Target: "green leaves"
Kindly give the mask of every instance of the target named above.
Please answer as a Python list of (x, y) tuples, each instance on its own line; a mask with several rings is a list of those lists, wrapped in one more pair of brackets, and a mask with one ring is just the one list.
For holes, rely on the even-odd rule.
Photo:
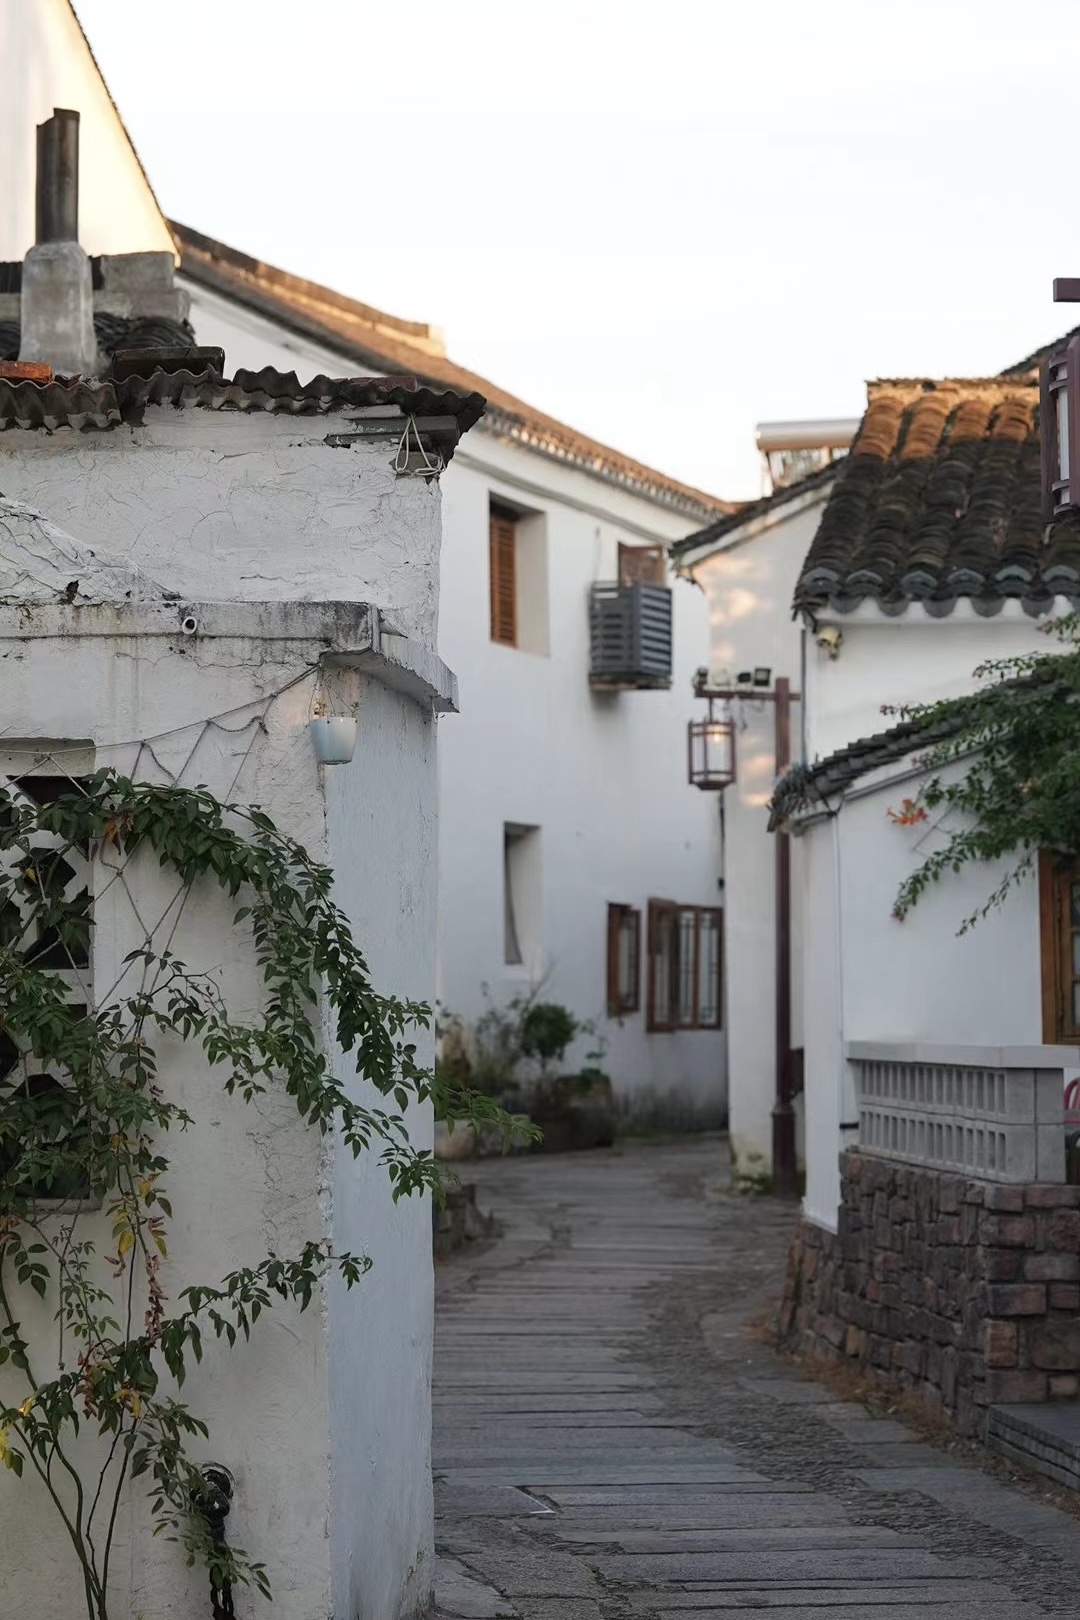
[(972, 864), (1014, 862), (983, 903), (959, 925), (961, 935), (1001, 904), (1030, 871), (1040, 850), (1066, 857), (1080, 855), (1080, 617), (1070, 615), (1045, 627), (1066, 643), (1063, 653), (1038, 653), (984, 664), (976, 673), (986, 684), (970, 696), (893, 712), (915, 722), (930, 742), (921, 762), (928, 774), (908, 814), (925, 810), (940, 841), (899, 888), (892, 914), (901, 921), (934, 884)]
[[(269, 1597), (266, 1569), (237, 1549), (215, 1545), (197, 1508), (204, 1485), (185, 1448), (208, 1435), (206, 1425), (162, 1385), (181, 1391), (210, 1337), (232, 1347), (247, 1339), (265, 1312), (283, 1303), (305, 1312), (325, 1287), (358, 1285), (372, 1261), (310, 1241), (292, 1259), (271, 1255), (212, 1284), (168, 1288), (177, 1303), (170, 1315), (164, 1281), (169, 1260), (166, 1136), (192, 1123), (159, 1076), (156, 1038), (187, 1041), (220, 1076), (223, 1091), (248, 1103), (274, 1088), (291, 1097), (300, 1119), (353, 1154), (375, 1150), (395, 1198), (441, 1192), (442, 1172), (430, 1152), (413, 1148), (407, 1123), (410, 1108), (431, 1103), (437, 1115), (515, 1132), (515, 1124), (487, 1097), (439, 1080), (418, 1061), (414, 1032), (432, 1024), (428, 1005), (378, 993), (348, 920), (332, 899), (333, 876), (257, 807), (220, 804), (207, 790), (154, 786), (101, 769), (42, 806), (0, 786), (0, 1060), (0, 1126), (0, 1364), (22, 1374), (33, 1391), (21, 1408), (0, 1408), (0, 1462), (17, 1474), (28, 1459), (62, 1517), (84, 1573), (89, 1620), (107, 1620), (108, 1550), (117, 1503), (127, 1477), (147, 1481), (157, 1533), (171, 1535), (219, 1586), (246, 1582)], [(256, 1015), (231, 1013), (215, 976), (191, 970), (153, 928), (123, 956), (124, 975), (98, 1008), (73, 1007), (64, 983), (25, 947), (45, 929), (69, 954), (84, 951), (95, 921), (89, 899), (58, 880), (64, 855), (89, 850), (103, 889), (122, 880), (132, 855), (148, 851), (189, 890), (208, 883), (237, 901), (232, 926), (249, 939), (264, 992)], [(12, 1297), (17, 1289), (42, 1299), (54, 1292), (61, 1347), (56, 1376), (36, 1385)], [(92, 1243), (76, 1239), (78, 1199), (106, 1202), (112, 1233), (112, 1283), (102, 1287)], [(103, 1470), (85, 1485), (66, 1447), (87, 1419), (110, 1441)], [(49, 1480), (55, 1467), (76, 1484), (74, 1517)], [(40, 1221), (36, 1199), (68, 1200), (61, 1220)], [(334, 1035), (328, 1052), (319, 1028), (326, 1019)]]

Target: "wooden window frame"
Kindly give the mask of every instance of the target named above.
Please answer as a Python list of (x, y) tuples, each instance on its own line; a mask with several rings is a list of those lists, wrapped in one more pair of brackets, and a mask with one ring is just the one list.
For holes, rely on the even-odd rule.
[(666, 553), (663, 545), (648, 545), (636, 546), (618, 542), (618, 582), (625, 586), (641, 583), (663, 586), (667, 584)]
[(517, 594), (517, 574), (518, 516), (493, 502), (489, 506), (489, 585), (490, 639), (497, 644), (516, 648), (519, 644), (519, 632)]
[(1073, 1008), (1073, 985), (1080, 981), (1080, 974), (1073, 969), (1073, 938), (1080, 930), (1073, 927), (1071, 917), (1071, 888), (1080, 881), (1080, 861), (1062, 862), (1043, 852), (1039, 858), (1040, 916), (1040, 939), (1043, 1037), (1045, 1044), (1080, 1044), (1080, 1022), (1075, 1018)]
[[(724, 954), (724, 913), (721, 907), (688, 906), (665, 900), (650, 900), (648, 907), (647, 948), (648, 953), (646, 1027), (649, 1033), (675, 1033), (680, 1031), (719, 1030), (723, 1027)], [(706, 1020), (701, 1015), (701, 949), (703, 925), (706, 918), (717, 934), (716, 975), (714, 990), (715, 1018)], [(664, 917), (669, 919), (670, 937), (673, 942), (667, 966), (667, 1017), (658, 1011), (658, 971), (663, 971), (660, 959), (660, 936)], [(690, 957), (688, 976), (684, 959), (688, 934)], [(683, 996), (684, 982), (690, 986), (689, 1006)]]
[[(628, 905), (610, 903), (607, 914), (607, 948), (606, 993), (608, 1018), (620, 1018), (639, 1012), (641, 1005), (641, 911)], [(624, 927), (628, 927), (631, 937), (631, 982), (628, 987), (620, 981), (620, 942)]]

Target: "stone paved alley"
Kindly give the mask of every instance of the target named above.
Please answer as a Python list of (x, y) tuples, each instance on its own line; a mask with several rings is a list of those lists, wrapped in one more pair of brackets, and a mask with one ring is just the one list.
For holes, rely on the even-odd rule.
[(439, 1266), (435, 1401), (435, 1450), (441, 1613), (553, 1620), (700, 1620), (739, 1613), (771, 1620), (1029, 1620), (1048, 1614), (1080, 1616), (1080, 1522), (961, 1454), (939, 1448), (802, 1378), (745, 1330), (776, 1293), (793, 1214), (775, 1201), (739, 1199), (727, 1190), (722, 1142), (703, 1140), (673, 1147), (631, 1145), (611, 1153), (490, 1160), (476, 1167), (482, 1208), (496, 1211), (504, 1234), (481, 1254), (453, 1258)]

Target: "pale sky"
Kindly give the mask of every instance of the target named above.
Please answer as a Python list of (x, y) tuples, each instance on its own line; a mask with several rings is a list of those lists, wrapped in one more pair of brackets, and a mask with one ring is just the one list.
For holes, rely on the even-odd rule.
[(752, 430), (759, 419), (859, 415), (866, 377), (993, 374), (1080, 319), (1050, 300), (1053, 276), (1080, 274), (1080, 235), (1075, 226), (1080, 102), (1069, 86), (1080, 43), (1080, 0), (484, 0), (75, 0), (80, 17), (166, 213), (247, 252), (399, 315), (443, 326), (452, 357), (583, 431), (720, 496), (753, 497), (762, 489)]

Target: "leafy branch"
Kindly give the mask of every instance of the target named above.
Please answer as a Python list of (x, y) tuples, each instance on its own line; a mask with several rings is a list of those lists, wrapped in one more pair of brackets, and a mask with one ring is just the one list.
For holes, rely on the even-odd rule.
[(902, 921), (933, 884), (973, 863), (1012, 862), (1002, 879), (958, 931), (964, 933), (996, 907), (1028, 876), (1040, 851), (1066, 859), (1080, 855), (1080, 616), (1070, 615), (1045, 627), (1065, 642), (1065, 652), (1037, 652), (984, 664), (975, 673), (985, 684), (971, 696), (888, 711), (916, 725), (926, 750), (920, 762), (927, 775), (916, 796), (892, 817), (904, 825), (954, 812), (943, 845), (931, 851), (900, 887), (892, 914)]
[[(228, 1094), (249, 1102), (272, 1089), (288, 1095), (308, 1127), (336, 1135), (355, 1155), (375, 1149), (395, 1198), (441, 1190), (440, 1168), (430, 1152), (412, 1146), (406, 1116), (412, 1105), (431, 1103), (438, 1118), (515, 1129), (503, 1110), (457, 1081), (435, 1076), (419, 1061), (414, 1033), (432, 1020), (427, 1005), (378, 993), (345, 916), (332, 899), (332, 874), (255, 807), (220, 803), (207, 791), (147, 785), (101, 770), (42, 805), (12, 785), (0, 788), (0, 1058), (0, 1198), (0, 1378), (17, 1375), (29, 1391), (21, 1402), (0, 1398), (0, 1462), (15, 1475), (34, 1474), (53, 1502), (81, 1569), (88, 1620), (108, 1620), (110, 1559), (119, 1503), (131, 1480), (146, 1479), (156, 1531), (181, 1542), (189, 1562), (204, 1563), (216, 1592), (242, 1582), (269, 1596), (265, 1566), (210, 1534), (204, 1510), (208, 1486), (189, 1449), (209, 1437), (206, 1424), (178, 1396), (209, 1335), (231, 1346), (248, 1337), (264, 1312), (283, 1302), (304, 1312), (331, 1275), (354, 1287), (371, 1262), (312, 1240), (291, 1258), (272, 1255), (213, 1284), (183, 1285), (170, 1312), (165, 1286), (169, 1265), (168, 1131), (193, 1124), (160, 1075), (155, 1043), (164, 1034), (196, 1045)], [(208, 881), (238, 901), (233, 925), (249, 935), (264, 990), (258, 1015), (244, 1021), (231, 1015), (216, 976), (192, 969), (174, 952), (165, 914), (125, 955), (118, 983), (94, 1006), (76, 1006), (67, 978), (55, 972), (57, 949), (75, 974), (90, 961), (96, 907), (143, 851), (178, 878), (177, 904)], [(43, 1367), (16, 1307), (26, 1293), (56, 1299), (57, 1348), (53, 1366)], [(358, 1101), (338, 1074), (317, 1032), (325, 1008), (337, 1042), (376, 1100)], [(103, 1443), (104, 1461), (85, 1478), (71, 1443), (90, 1425)], [(64, 879), (87, 857), (95, 880), (76, 895)], [(110, 1253), (100, 1253), (95, 1233), (109, 1221)]]

